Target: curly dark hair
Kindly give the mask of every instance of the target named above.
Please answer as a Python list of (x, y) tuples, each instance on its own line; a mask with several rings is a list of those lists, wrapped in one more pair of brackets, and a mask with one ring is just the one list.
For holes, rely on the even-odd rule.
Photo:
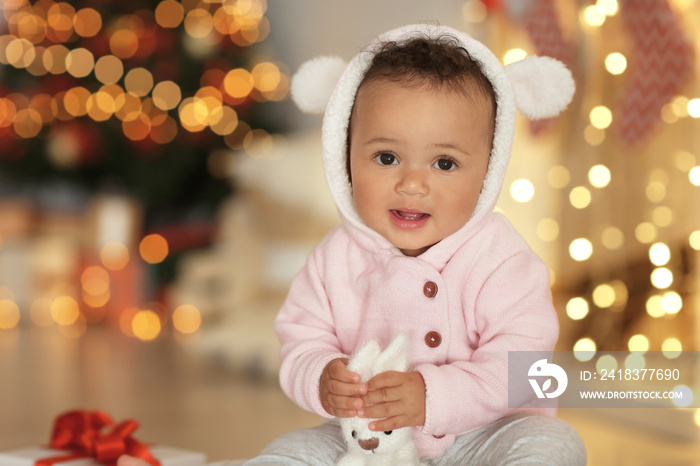
[[(497, 111), (496, 93), (491, 83), (484, 74), (480, 63), (472, 58), (456, 37), (449, 35), (444, 35), (434, 38), (426, 37), (416, 37), (404, 42), (389, 41), (383, 44), (375, 55), (358, 88), (377, 81), (389, 81), (411, 86), (424, 86), (440, 90), (444, 89), (459, 93), (468, 99), (487, 98), (492, 104), (491, 127), (491, 141), (495, 128), (495, 119)], [(347, 153), (347, 171), (350, 182), (350, 122), (348, 128), (346, 149)]]

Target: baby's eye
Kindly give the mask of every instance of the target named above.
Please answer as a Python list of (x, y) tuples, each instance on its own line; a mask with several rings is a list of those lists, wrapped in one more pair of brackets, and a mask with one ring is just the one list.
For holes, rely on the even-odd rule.
[(441, 158), (433, 165), (434, 167), (444, 171), (450, 171), (456, 168), (456, 163), (450, 158), (444, 157), (442, 158)]
[(383, 165), (388, 165), (397, 164), (398, 162), (395, 155), (393, 153), (389, 152), (383, 152), (375, 156), (375, 160), (379, 163)]
[(394, 431), (384, 431), (384, 434), (388, 436), (389, 435)]

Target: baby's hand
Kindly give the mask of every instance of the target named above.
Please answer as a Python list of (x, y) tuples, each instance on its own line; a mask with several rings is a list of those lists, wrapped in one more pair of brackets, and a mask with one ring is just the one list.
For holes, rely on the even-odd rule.
[(359, 374), (349, 371), (346, 367), (348, 363), (348, 359), (344, 358), (337, 358), (328, 363), (321, 375), (320, 384), (320, 397), (323, 408), (330, 414), (337, 417), (353, 417), (358, 415), (358, 410), (363, 407), (363, 403), (360, 397), (368, 392), (367, 386), (360, 383), (360, 378)]
[(369, 428), (373, 431), (389, 431), (404, 427), (415, 426), (422, 426), (425, 422), (425, 383), (420, 373), (416, 372), (402, 372), (389, 371), (378, 374), (367, 382), (369, 392), (362, 397), (365, 407), (359, 417), (366, 418), (378, 418), (383, 420), (370, 423)]
[(126, 455), (122, 455), (117, 462), (117, 466), (150, 466), (150, 464), (143, 460)]

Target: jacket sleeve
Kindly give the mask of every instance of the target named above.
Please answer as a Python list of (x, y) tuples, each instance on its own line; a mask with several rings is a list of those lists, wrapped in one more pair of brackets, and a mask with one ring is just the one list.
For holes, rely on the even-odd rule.
[(319, 266), (323, 243), (311, 255), (305, 267), (292, 283), (287, 297), (275, 321), (275, 331), (281, 343), (281, 358), (280, 381), (284, 393), (302, 408), (328, 418), (332, 417), (325, 411), (320, 402), (319, 389), (320, 377), (326, 365), (335, 358), (348, 357), (340, 351), (340, 344), (335, 333), (332, 313)]
[(558, 338), (559, 326), (549, 287), (549, 272), (545, 264), (530, 250), (520, 252), (501, 263), (486, 279), (476, 298), (474, 313), (474, 321), (479, 337), (478, 346), (469, 361), (458, 361), (440, 366), (425, 364), (415, 368), (423, 376), (426, 386), (426, 420), (421, 432), (432, 435), (459, 434), (495, 421), (512, 411), (508, 407), (508, 351), (514, 350), (529, 351), (552, 351)]

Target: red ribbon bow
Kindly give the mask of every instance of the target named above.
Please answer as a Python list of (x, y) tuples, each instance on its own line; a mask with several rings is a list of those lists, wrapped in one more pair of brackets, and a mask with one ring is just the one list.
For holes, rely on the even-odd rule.
[[(154, 466), (160, 466), (160, 462), (153, 457), (146, 445), (130, 436), (138, 427), (138, 423), (132, 419), (116, 424), (104, 411), (71, 411), (58, 417), (55, 422), (50, 447), (56, 449), (70, 450), (70, 454), (41, 459), (36, 462), (34, 466), (51, 466), (55, 464), (81, 458), (91, 457), (107, 466), (115, 466), (118, 458), (125, 454), (142, 459)], [(106, 427), (112, 427), (107, 433), (100, 432)]]

